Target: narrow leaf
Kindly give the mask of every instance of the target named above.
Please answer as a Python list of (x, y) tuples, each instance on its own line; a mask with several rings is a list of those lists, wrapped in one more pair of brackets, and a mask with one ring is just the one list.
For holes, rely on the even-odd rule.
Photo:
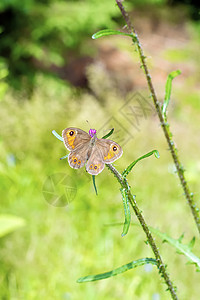
[(97, 195), (98, 195), (95, 181), (95, 175), (92, 175), (93, 184), (96, 194)]
[[(151, 231), (156, 234), (164, 240), (176, 248), (177, 252), (185, 255), (189, 261), (191, 263), (195, 264), (196, 268), (196, 271), (200, 272), (200, 258), (194, 255), (195, 254), (191, 251), (191, 247), (190, 243), (187, 245), (182, 244), (182, 239), (183, 235), (178, 239), (174, 239), (169, 236), (165, 233), (163, 233), (157, 229), (154, 228), (149, 226)], [(194, 241), (191, 242), (194, 244)]]
[(150, 264), (157, 265), (157, 261), (155, 259), (151, 258), (142, 258), (144, 259), (139, 259), (135, 261), (133, 261), (120, 267), (108, 272), (95, 275), (91, 275), (83, 277), (81, 277), (76, 281), (79, 283), (94, 281), (100, 280), (112, 277), (127, 271), (136, 267), (141, 266), (146, 264)]
[(165, 88), (165, 97), (164, 102), (162, 106), (162, 114), (165, 121), (167, 120), (166, 114), (167, 112), (167, 110), (169, 103), (171, 95), (172, 84), (172, 80), (177, 76), (181, 74), (181, 71), (179, 70), (177, 70), (172, 72), (168, 75)]
[(60, 160), (67, 158), (69, 155), (69, 154), (66, 155), (60, 158)]
[(63, 138), (54, 130), (52, 132), (54, 136), (58, 139), (63, 142)]
[(189, 249), (192, 250), (193, 247), (195, 243), (195, 238), (194, 236), (188, 244)]
[(159, 156), (159, 152), (156, 150), (154, 150), (140, 157), (132, 163), (123, 171), (122, 176), (126, 177), (132, 169), (136, 164), (138, 162), (141, 160), (150, 156), (153, 154), (154, 154), (156, 158), (157, 158), (161, 157)]
[(25, 220), (19, 217), (11, 215), (6, 215), (0, 215), (0, 237), (1, 237), (21, 227), (25, 225)]
[(101, 37), (113, 35), (119, 35), (128, 36), (132, 38), (134, 38), (133, 34), (130, 34), (114, 30), (110, 29), (107, 29), (99, 31), (98, 32), (92, 35), (92, 39), (97, 39)]
[(125, 219), (123, 228), (122, 237), (125, 236), (128, 232), (130, 226), (131, 216), (129, 205), (129, 202), (127, 194), (125, 189), (120, 189), (122, 196), (124, 209)]
[(179, 237), (178, 241), (179, 241), (181, 244), (184, 237), (184, 234), (183, 234)]
[(102, 139), (105, 139), (112, 135), (113, 131), (114, 133), (114, 128), (112, 128), (109, 133), (107, 133), (104, 137), (103, 135)]

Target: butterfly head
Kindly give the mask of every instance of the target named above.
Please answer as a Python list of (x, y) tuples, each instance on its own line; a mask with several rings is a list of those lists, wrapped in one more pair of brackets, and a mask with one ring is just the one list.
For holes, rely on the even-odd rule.
[(89, 131), (89, 135), (93, 138), (96, 134), (96, 130), (94, 129), (90, 129)]

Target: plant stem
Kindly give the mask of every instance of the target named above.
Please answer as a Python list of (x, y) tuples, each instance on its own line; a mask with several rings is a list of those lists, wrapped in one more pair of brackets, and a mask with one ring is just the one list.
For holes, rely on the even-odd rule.
[(110, 164), (106, 164), (106, 165), (114, 175), (116, 177), (122, 188), (126, 189), (129, 201), (135, 213), (135, 214), (139, 221), (147, 237), (148, 242), (150, 245), (155, 256), (157, 263), (157, 265), (159, 272), (164, 279), (167, 285), (172, 297), (172, 299), (177, 300), (178, 300), (175, 289), (172, 283), (166, 270), (166, 267), (163, 262), (157, 246), (145, 220), (140, 210), (137, 205), (135, 198), (132, 194), (127, 180), (126, 177), (124, 177), (116, 170), (114, 166)]
[(193, 198), (193, 193), (191, 193), (190, 189), (186, 180), (184, 173), (184, 169), (179, 159), (175, 145), (171, 137), (168, 124), (164, 120), (160, 107), (158, 99), (156, 95), (148, 68), (146, 62), (142, 47), (139, 41), (139, 39), (134, 27), (133, 26), (130, 21), (130, 19), (122, 4), (122, 0), (115, 0), (127, 24), (129, 32), (133, 34), (134, 38), (134, 41), (138, 51), (142, 67), (143, 67), (146, 78), (153, 102), (163, 130), (165, 136), (171, 153), (172, 157), (174, 161), (179, 178), (187, 201), (191, 210), (193, 216), (198, 230), (200, 235), (200, 224), (199, 209), (196, 204)]

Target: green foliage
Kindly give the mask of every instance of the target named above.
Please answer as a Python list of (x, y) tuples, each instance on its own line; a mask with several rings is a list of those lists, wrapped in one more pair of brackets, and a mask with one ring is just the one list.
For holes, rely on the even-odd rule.
[[(118, 299), (119, 295), (124, 299), (137, 299), (144, 300), (154, 297), (155, 290), (163, 300), (168, 300), (164, 286), (158, 277), (156, 268), (151, 269), (142, 267), (102, 281), (78, 285), (75, 280), (83, 274), (92, 274), (101, 273), (142, 257), (151, 257), (150, 247), (144, 247), (144, 237), (136, 226), (132, 226), (127, 235), (121, 239), (121, 227), (106, 225), (123, 220), (123, 205), (117, 184), (106, 168), (96, 179), (98, 188), (98, 198), (95, 195), (91, 179), (83, 169), (79, 171), (71, 169), (66, 160), (59, 159), (66, 154), (64, 145), (50, 133), (54, 127), (58, 133), (68, 126), (75, 126), (88, 130), (85, 120), (89, 120), (98, 130), (102, 125), (102, 120), (106, 121), (115, 112), (107, 101), (103, 108), (90, 93), (76, 94), (61, 81), (41, 76), (36, 78), (37, 87), (30, 101), (18, 101), (9, 95), (0, 104), (0, 124), (1, 128), (0, 151), (0, 173), (1, 211), (11, 215), (16, 215), (26, 220), (26, 226), (1, 240), (0, 255), (0, 279), (1, 283), (0, 299), (61, 299), (67, 297), (75, 300), (84, 298), (102, 300)], [(185, 232), (188, 236), (192, 235), (192, 221), (177, 195), (182, 193), (173, 173), (165, 171), (169, 169), (169, 155), (162, 137), (158, 132), (158, 126), (151, 126), (152, 118), (145, 120), (146, 128), (142, 127), (140, 134), (123, 147), (124, 155), (117, 162), (117, 167), (120, 171), (143, 150), (150, 149), (155, 143), (161, 155), (159, 160), (150, 159), (141, 164), (137, 164), (137, 172), (130, 171), (129, 179), (143, 211), (154, 228), (160, 224), (176, 232)], [(42, 188), (47, 175), (60, 172), (69, 175), (75, 180), (77, 187), (77, 198), (64, 208), (55, 207), (47, 203), (43, 197)], [(193, 268), (187, 268), (186, 272), (181, 272), (183, 267), (175, 252), (167, 249), (160, 244), (160, 250), (166, 251), (165, 256), (170, 268), (173, 268), (173, 277), (177, 279), (177, 286), (182, 285), (180, 299), (190, 299), (191, 292), (197, 300), (200, 292), (195, 288), (200, 278), (194, 276)], [(193, 138), (193, 125), (198, 129), (199, 108), (191, 106), (187, 116), (197, 123), (187, 123), (187, 129), (189, 133), (188, 148)], [(194, 146), (190, 150), (190, 159), (198, 155), (196, 150), (200, 145), (196, 137)], [(115, 107), (121, 107), (125, 102), (115, 93)], [(199, 184), (197, 175), (195, 192), (198, 192)], [(128, 123), (120, 121), (124, 127), (128, 129)], [(185, 135), (180, 135), (180, 143), (184, 141)], [(183, 154), (184, 160), (188, 158), (187, 151)], [(196, 242), (194, 251), (200, 252)], [(183, 111), (187, 114), (188, 106), (184, 106)], [(174, 127), (180, 124), (175, 120)], [(93, 111), (98, 111), (98, 117)], [(11, 154), (15, 156), (11, 161)]]
[[(169, 299), (155, 269), (136, 268), (135, 272), (127, 272), (108, 281), (85, 285), (77, 285), (75, 281), (81, 273), (95, 274), (99, 265), (110, 271), (114, 266), (124, 264), (124, 256), (128, 262), (134, 257), (149, 257), (149, 247), (144, 247), (143, 236), (135, 226), (122, 240), (118, 228), (105, 226), (113, 221), (123, 218), (119, 193), (111, 175), (105, 170), (98, 178), (99, 197), (95, 197), (90, 178), (83, 171), (79, 172), (68, 167), (67, 162), (58, 159), (66, 153), (62, 143), (57, 143), (49, 132), (54, 128), (60, 131), (68, 125), (79, 126), (84, 129), (86, 119), (99, 128), (111, 115), (116, 116), (116, 112), (109, 103), (114, 99), (116, 108), (123, 106), (119, 94), (106, 94), (108, 100), (103, 108), (91, 94), (76, 92), (61, 81), (38, 74), (34, 79), (36, 88), (29, 102), (18, 101), (8, 94), (0, 104), (0, 124), (1, 128), (0, 147), (0, 174), (1, 210), (7, 214), (19, 216), (27, 221), (26, 226), (1, 240), (0, 255), (0, 298), (5, 299), (97, 299), (138, 299), (143, 300), (159, 297), (165, 300)], [(143, 211), (148, 215), (148, 221), (155, 226), (159, 224), (178, 233), (185, 231), (187, 235), (193, 236), (193, 224), (181, 200), (182, 193), (169, 164), (168, 152), (162, 138), (158, 132), (158, 126), (152, 126), (152, 119), (142, 121), (146, 124), (146, 130), (141, 125), (141, 131), (123, 149), (126, 154), (116, 163), (120, 170), (137, 156), (141, 149), (151, 149), (154, 144), (161, 154), (162, 159), (155, 162), (151, 160), (138, 167), (137, 172), (130, 172), (131, 183), (134, 182), (134, 192), (137, 194)], [(179, 89), (180, 96), (176, 100), (178, 104), (172, 113), (177, 114), (177, 107), (181, 107), (182, 117), (174, 118), (174, 125), (179, 131), (179, 142), (187, 149), (181, 153), (188, 165), (195, 165), (196, 171), (193, 182), (195, 191), (198, 195), (199, 184), (198, 179), (199, 170), (198, 163), (198, 150), (200, 146), (198, 136), (199, 112), (198, 90), (193, 92), (186, 81)], [(46, 177), (55, 172), (62, 172), (70, 175), (77, 184), (78, 192), (76, 199), (66, 207), (58, 208), (46, 203), (42, 194), (42, 187)], [(165, 257), (176, 279), (181, 299), (199, 298), (199, 275), (189, 268), (185, 271), (176, 253), (161, 245), (160, 249), (165, 253)], [(11, 5), (27, 14), (34, 1), (10, 1), (2, 0), (0, 6), (3, 10)], [(7, 58), (3, 62), (3, 75), (0, 85), (6, 81), (8, 70)], [(58, 65), (63, 63), (62, 55), (58, 55), (55, 49), (55, 59)], [(87, 43), (78, 48), (82, 51), (90, 51)], [(130, 124), (124, 120), (121, 124), (130, 131)], [(49, 52), (40, 60), (50, 61)], [(38, 47), (38, 58), (44, 52), (42, 48)], [(183, 252), (184, 248), (179, 243), (177, 249)], [(199, 243), (195, 243), (196, 250), (199, 254)], [(37, 9), (45, 3), (44, 1), (37, 5)], [(24, 80), (28, 74), (23, 73)], [(192, 257), (187, 248), (186, 253)], [(185, 144), (186, 132), (188, 138)], [(52, 48), (55, 46), (52, 39)], [(47, 10), (51, 6), (46, 5)], [(1, 26), (0, 32), (4, 32)]]
[(91, 275), (79, 278), (77, 281), (79, 283), (95, 281), (109, 278), (125, 272), (131, 269), (147, 264), (157, 265), (157, 261), (155, 259), (151, 258), (144, 258), (133, 261), (120, 267), (108, 272), (95, 275)]
[(109, 133), (102, 137), (102, 139), (105, 139), (112, 135), (113, 131), (114, 133), (114, 128), (112, 128)]
[(136, 0), (130, 0), (130, 4), (131, 3), (137, 7), (149, 5), (158, 5), (165, 4), (166, 2), (166, 0), (142, 0), (144, 1)]
[(0, 62), (0, 101), (2, 100), (5, 94), (8, 89), (8, 85), (5, 80), (6, 80), (7, 77), (9, 73), (8, 70), (7, 66), (3, 59), (1, 59)]
[(63, 142), (63, 138), (54, 130), (52, 132), (54, 136), (58, 139)]
[(25, 221), (22, 218), (11, 215), (5, 215), (1, 214), (0, 217), (0, 237), (2, 237), (15, 230), (19, 228), (24, 226), (25, 225)]
[(92, 35), (93, 40), (94, 39), (97, 39), (103, 37), (113, 35), (119, 35), (128, 36), (132, 38), (133, 38), (133, 34), (130, 34), (114, 30), (110, 29), (106, 29), (104, 30), (98, 31), (98, 32)]
[(165, 88), (165, 97), (164, 102), (162, 106), (162, 111), (163, 117), (166, 123), (167, 121), (167, 110), (169, 103), (171, 95), (172, 84), (172, 80), (177, 76), (181, 74), (181, 71), (179, 70), (177, 70), (172, 72), (168, 75)]
[(37, 0), (25, 1), (14, 1), (1, 1), (0, 6), (0, 26), (1, 32), (0, 57), (3, 57), (9, 69), (8, 83), (16, 89), (22, 89), (26, 88), (31, 91), (35, 84), (35, 73), (47, 70), (50, 65), (62, 66), (70, 53), (78, 55), (88, 50), (87, 40), (97, 28), (110, 26), (114, 27), (115, 23), (112, 18), (118, 16), (119, 12), (112, 1), (100, 1), (96, 0), (82, 1), (67, 1), (47, 0), (41, 1)]
[(130, 225), (131, 220), (131, 216), (128, 197), (126, 190), (121, 188), (120, 190), (121, 192), (123, 203), (125, 218), (124, 224), (123, 228), (122, 237), (125, 236), (128, 232)]
[(182, 244), (182, 240), (184, 236), (184, 234), (182, 234), (180, 238), (176, 239), (175, 239), (171, 237), (165, 233), (163, 233), (159, 230), (151, 227), (151, 231), (163, 239), (163, 242), (167, 242), (177, 249), (177, 253), (185, 255), (189, 262), (193, 264), (195, 264), (196, 268), (197, 271), (200, 272), (200, 258), (198, 257), (191, 251), (194, 245), (195, 241), (195, 237), (193, 237), (191, 241), (187, 244), (186, 245)]
[(140, 157), (129, 165), (122, 173), (122, 176), (125, 177), (130, 173), (132, 169), (136, 164), (138, 162), (143, 159), (148, 157), (154, 154), (156, 158), (159, 158), (159, 152), (157, 150), (153, 150), (144, 155)]
[(95, 179), (95, 175), (92, 175), (92, 179), (94, 188), (96, 195), (98, 195), (97, 190)]
[[(122, 237), (126, 235), (128, 232), (130, 225), (131, 219), (130, 206), (129, 208), (128, 190), (122, 186), (120, 189), (121, 194), (122, 196), (125, 219), (122, 233)], [(159, 152), (156, 150), (154, 150), (142, 156), (129, 165), (123, 172), (122, 174), (122, 178), (126, 181), (126, 177), (131, 171), (136, 164), (137, 162), (154, 154), (156, 158), (159, 158)], [(54, 130), (52, 132), (54, 136), (58, 139), (63, 142), (63, 138)], [(97, 191), (95, 175), (92, 175), (93, 184), (96, 195), (97, 195)], [(110, 136), (114, 132), (114, 128), (112, 128), (109, 133), (102, 137), (104, 139)], [(61, 159), (65, 158), (69, 155), (67, 155), (61, 158)]]

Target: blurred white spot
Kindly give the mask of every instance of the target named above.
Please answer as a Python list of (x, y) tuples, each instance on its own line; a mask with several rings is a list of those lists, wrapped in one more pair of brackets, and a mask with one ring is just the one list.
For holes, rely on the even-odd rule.
[(151, 264), (146, 264), (144, 267), (145, 271), (147, 272), (151, 272), (153, 268)]
[(153, 300), (160, 300), (160, 295), (158, 293), (154, 293), (156, 294), (153, 294), (152, 299)]

